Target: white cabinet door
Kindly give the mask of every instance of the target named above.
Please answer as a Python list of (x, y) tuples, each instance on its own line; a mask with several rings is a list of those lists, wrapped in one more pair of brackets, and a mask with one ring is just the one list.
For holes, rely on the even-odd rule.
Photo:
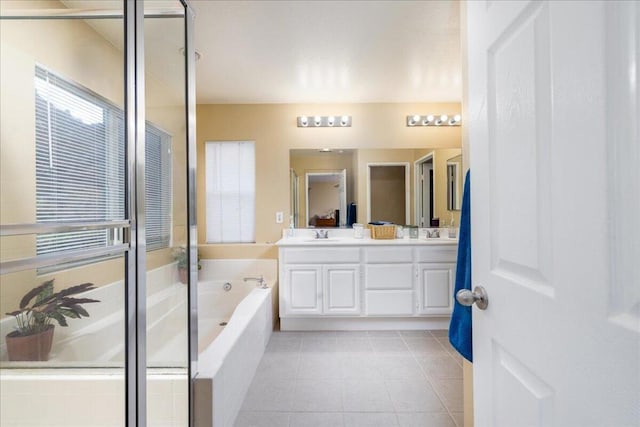
[(429, 263), (427, 264), (418, 264), (419, 273), (418, 294), (419, 301), (418, 306), (418, 312), (421, 314), (436, 315), (450, 315), (453, 308), (453, 289), (455, 281), (455, 264), (451, 263)]
[(318, 265), (289, 265), (285, 267), (285, 285), (283, 290), (285, 294), (283, 300), (285, 314), (305, 315), (316, 315), (322, 313), (321, 293), (322, 289), (322, 267)]
[(639, 114), (640, 1), (613, 1), (467, 1), (468, 31), (469, 108), (467, 118), (471, 163), (472, 286), (484, 285), (490, 301), (485, 311), (473, 306), (474, 407), (476, 427), (529, 426), (638, 426), (640, 418), (640, 244)]
[(357, 264), (337, 264), (323, 267), (323, 305), (325, 314), (355, 315), (360, 314), (361, 309), (360, 298), (360, 266)]

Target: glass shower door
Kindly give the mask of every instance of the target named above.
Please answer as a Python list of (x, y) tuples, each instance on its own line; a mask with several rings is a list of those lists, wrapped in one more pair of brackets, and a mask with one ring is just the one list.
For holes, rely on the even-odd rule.
[[(125, 301), (130, 227), (127, 199), (127, 150), (125, 130), (125, 60), (123, 9), (113, 9), (113, 2), (93, 2), (93, 7), (103, 7), (104, 15), (82, 20), (72, 16), (52, 17), (52, 13), (38, 9), (36, 1), (1, 2), (0, 49), (0, 264), (0, 421), (0, 425), (68, 426), (125, 425)], [(4, 19), (20, 15), (22, 19)]]
[(145, 202), (145, 227), (147, 250), (147, 416), (148, 425), (188, 426), (189, 420), (189, 290), (195, 283), (188, 284), (188, 242), (187, 133), (187, 113), (185, 34), (185, 7), (179, 0), (162, 1), (164, 14), (145, 6), (145, 33), (145, 145), (145, 177), (146, 181)]

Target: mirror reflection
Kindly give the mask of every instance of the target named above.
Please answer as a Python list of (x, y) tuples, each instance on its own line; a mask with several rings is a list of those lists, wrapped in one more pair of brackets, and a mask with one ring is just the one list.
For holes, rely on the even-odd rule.
[(449, 210), (455, 211), (459, 211), (461, 207), (462, 179), (461, 173), (462, 169), (462, 155), (458, 155), (447, 160), (447, 206)]
[[(290, 195), (292, 219), (296, 227), (350, 227), (354, 222), (365, 223), (376, 221), (387, 221), (402, 225), (416, 225), (421, 227), (442, 226), (458, 223), (462, 180), (461, 176), (462, 156), (460, 148), (421, 148), (417, 149), (290, 149)], [(449, 179), (450, 170), (454, 175)]]

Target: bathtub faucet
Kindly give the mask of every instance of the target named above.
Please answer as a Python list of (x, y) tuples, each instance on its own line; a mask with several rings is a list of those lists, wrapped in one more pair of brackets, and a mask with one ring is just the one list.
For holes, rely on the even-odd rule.
[(244, 282), (251, 281), (255, 281), (259, 283), (256, 285), (263, 289), (267, 289), (268, 288), (267, 284), (262, 275), (259, 276), (261, 277), (246, 277), (242, 280), (244, 280)]

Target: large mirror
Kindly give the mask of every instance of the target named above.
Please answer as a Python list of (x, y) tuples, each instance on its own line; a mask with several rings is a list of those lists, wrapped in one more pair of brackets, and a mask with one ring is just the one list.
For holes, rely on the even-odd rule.
[[(461, 191), (462, 156), (460, 148), (421, 148), (417, 149), (290, 149), (291, 211), (293, 222), (297, 228), (314, 227), (350, 227), (354, 222), (365, 223), (377, 221), (387, 221), (403, 225), (416, 225), (421, 227), (440, 226), (458, 223)], [(449, 180), (450, 166), (456, 175), (455, 180)]]

